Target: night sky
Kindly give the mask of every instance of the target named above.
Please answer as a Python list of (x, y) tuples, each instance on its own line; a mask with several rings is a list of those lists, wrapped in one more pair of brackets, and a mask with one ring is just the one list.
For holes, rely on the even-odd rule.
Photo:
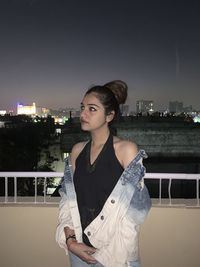
[(157, 109), (167, 108), (169, 101), (179, 100), (183, 102), (185, 106), (191, 105), (200, 111), (200, 6), (199, 1), (187, 0), (174, 1), (164, 0), (160, 1), (126, 0), (79, 0), (0, 0), (0, 109), (15, 109), (17, 101), (28, 105), (35, 101), (38, 106), (51, 108), (68, 107), (78, 108), (85, 90), (93, 84), (103, 84), (114, 79), (121, 79), (128, 83), (129, 89), (129, 95), (127, 103), (134, 109), (136, 100), (142, 99), (153, 100)]

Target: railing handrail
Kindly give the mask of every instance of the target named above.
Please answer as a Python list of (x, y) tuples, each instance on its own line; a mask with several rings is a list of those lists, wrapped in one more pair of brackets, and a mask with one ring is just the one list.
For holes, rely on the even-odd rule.
[(25, 172), (19, 172), (13, 171), (15, 172), (0, 172), (0, 177), (21, 177), (19, 178), (28, 177), (61, 177), (65, 174), (62, 172), (29, 172), (31, 171)]
[(146, 173), (144, 178), (155, 179), (176, 179), (187, 180), (200, 179), (200, 172), (199, 174), (195, 174), (179, 173)]
[[(144, 178), (147, 179), (174, 179), (189, 180), (200, 179), (200, 173), (195, 174), (179, 173), (146, 173)], [(12, 172), (0, 172), (0, 177), (21, 177), (19, 178), (28, 177), (61, 177), (65, 174), (62, 172), (32, 172), (28, 171), (28, 172), (23, 171), (23, 172), (14, 171)]]

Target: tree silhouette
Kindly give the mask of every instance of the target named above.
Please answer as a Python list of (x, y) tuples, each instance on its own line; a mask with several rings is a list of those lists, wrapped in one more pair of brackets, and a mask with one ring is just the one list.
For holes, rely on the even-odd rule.
[[(50, 117), (41, 120), (37, 123), (35, 123), (27, 116), (16, 116), (13, 121), (9, 126), (9, 128), (0, 128), (0, 171), (37, 171), (37, 165), (39, 160), (41, 149), (48, 146), (49, 142), (53, 135), (54, 131), (54, 126), (52, 118)], [(18, 178), (18, 193), (22, 195), (34, 195), (34, 179), (26, 178), (28, 179), (22, 179)], [(9, 179), (9, 193), (13, 195), (13, 179)], [(3, 179), (1, 179), (0, 184), (1, 191), (3, 191), (4, 185)]]

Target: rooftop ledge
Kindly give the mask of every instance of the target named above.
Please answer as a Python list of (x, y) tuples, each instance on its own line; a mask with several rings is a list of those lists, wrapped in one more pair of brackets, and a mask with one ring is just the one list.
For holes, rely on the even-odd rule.
[[(44, 204), (38, 205), (19, 205), (9, 203), (9, 205), (0, 205), (0, 230), (1, 242), (0, 259), (2, 267), (14, 267), (18, 266), (23, 267), (53, 267), (57, 266), (62, 267), (70, 267), (68, 259), (63, 250), (59, 248), (55, 241), (55, 231), (58, 220), (58, 205), (54, 204), (48, 205)], [(140, 239), (140, 251), (142, 267), (200, 267), (199, 249), (200, 245), (200, 214), (199, 209), (193, 208), (177, 207), (169, 208), (169, 204), (167, 207), (152, 207), (144, 224), (142, 225)]]

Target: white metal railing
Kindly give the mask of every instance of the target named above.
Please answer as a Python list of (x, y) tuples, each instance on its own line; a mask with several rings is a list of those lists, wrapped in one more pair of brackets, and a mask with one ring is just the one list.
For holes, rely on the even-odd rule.
[[(32, 203), (37, 204), (43, 204), (41, 203), (48, 204), (57, 203), (60, 201), (55, 201), (55, 198), (53, 202), (49, 196), (47, 199), (46, 187), (47, 189), (47, 179), (50, 178), (60, 178), (63, 176), (63, 172), (0, 172), (0, 179), (5, 179), (5, 188), (4, 201), (1, 201), (0, 203), (4, 203), (7, 204), (11, 203), (20, 204), (28, 204)], [(33, 197), (19, 197), (17, 193), (17, 179), (20, 178), (33, 178), (34, 180), (34, 200)], [(9, 197), (8, 194), (8, 178), (13, 178), (14, 180), (14, 192), (13, 197)], [(40, 179), (43, 178), (43, 196), (38, 196), (38, 179)]]
[[(169, 206), (180, 206), (180, 205), (192, 207), (200, 207), (199, 188), (199, 186), (200, 174), (194, 174), (174, 173), (146, 173), (145, 178), (146, 179), (152, 179), (159, 180), (159, 195), (158, 200), (157, 202), (153, 201), (154, 206), (162, 206), (160, 205)], [(173, 199), (171, 196), (172, 181), (174, 181), (175, 180), (196, 181), (196, 197), (194, 201), (188, 200), (188, 201), (184, 199), (173, 201)], [(168, 199), (163, 199), (162, 196), (162, 181), (164, 180), (168, 180)]]
[[(58, 204), (59, 198), (53, 198), (47, 195), (46, 191), (47, 187), (47, 178), (59, 178), (63, 177), (63, 172), (0, 172), (0, 180), (5, 179), (5, 192), (4, 196), (0, 196), (0, 204), (8, 204), (12, 203), (17, 204), (54, 204)], [(150, 179), (157, 180), (159, 181), (159, 186), (158, 199), (154, 200), (153, 203), (154, 206), (179, 206), (181, 205), (193, 207), (200, 207), (199, 190), (199, 186), (200, 174), (194, 174), (172, 173), (146, 173), (144, 178), (147, 182), (149, 178)], [(173, 180), (185, 180), (196, 181), (196, 198), (194, 198), (192, 202), (185, 201), (180, 199), (176, 201), (171, 197), (171, 193), (172, 183)], [(20, 178), (34, 178), (34, 197), (22, 197), (18, 196), (17, 179)], [(168, 180), (168, 199), (162, 197), (162, 180)], [(13, 197), (10, 197), (8, 193), (8, 178), (14, 178), (14, 192)], [(38, 196), (38, 179), (43, 178), (43, 196)]]

